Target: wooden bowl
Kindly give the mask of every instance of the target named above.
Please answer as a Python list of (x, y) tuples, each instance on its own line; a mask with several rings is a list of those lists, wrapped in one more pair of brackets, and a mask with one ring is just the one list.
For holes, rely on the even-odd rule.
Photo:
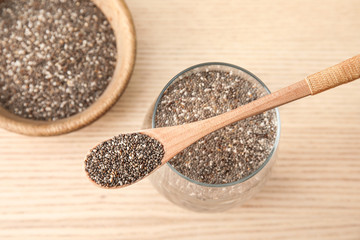
[(48, 121), (32, 120), (20, 117), (0, 107), (0, 127), (16, 133), (35, 136), (49, 136), (67, 133), (83, 127), (94, 121), (104, 114), (119, 98), (125, 89), (132, 73), (135, 61), (136, 46), (135, 31), (131, 15), (126, 5), (123, 0), (92, 0), (102, 11), (109, 21), (115, 34), (117, 49), (117, 60), (113, 76), (108, 86), (99, 99), (88, 108), (82, 112), (74, 115), (70, 117), (54, 121)]

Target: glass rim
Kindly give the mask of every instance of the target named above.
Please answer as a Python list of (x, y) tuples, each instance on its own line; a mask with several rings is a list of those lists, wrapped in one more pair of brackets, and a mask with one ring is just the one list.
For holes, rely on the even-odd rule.
[[(277, 125), (277, 129), (275, 142), (271, 151), (267, 158), (264, 162), (259, 168), (249, 175), (238, 180), (233, 182), (221, 184), (212, 184), (200, 182), (192, 179), (184, 175), (178, 171), (168, 162), (166, 163), (170, 168), (172, 170), (181, 177), (187, 180), (192, 183), (202, 186), (209, 187), (225, 187), (235, 185), (246, 181), (253, 177), (263, 169), (267, 164), (273, 156), (276, 151), (277, 150), (280, 138), (280, 129), (281, 127), (280, 116), (278, 108), (274, 108), (276, 113)], [(155, 103), (152, 116), (152, 128), (155, 128), (155, 118), (158, 106), (163, 95), (170, 85), (182, 75), (196, 68), (214, 65), (219, 65), (234, 68), (243, 72), (249, 75), (255, 79), (265, 90), (269, 94), (271, 93), (267, 86), (255, 75), (249, 71), (241, 67), (232, 64), (221, 62), (206, 62), (200, 64), (194, 65), (185, 69), (174, 76), (165, 86), (160, 93)]]

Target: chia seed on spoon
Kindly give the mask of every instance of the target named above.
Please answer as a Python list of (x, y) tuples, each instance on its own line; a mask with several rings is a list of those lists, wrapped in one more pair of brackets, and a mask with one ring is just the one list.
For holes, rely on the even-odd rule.
[(161, 165), (161, 161), (164, 155), (163, 145), (156, 140), (144, 134), (136, 133), (130, 134), (122, 134), (104, 142), (93, 149), (86, 158), (85, 163), (85, 169), (91, 180), (100, 185), (107, 188), (118, 187), (131, 184), (141, 179), (149, 174), (156, 168)]

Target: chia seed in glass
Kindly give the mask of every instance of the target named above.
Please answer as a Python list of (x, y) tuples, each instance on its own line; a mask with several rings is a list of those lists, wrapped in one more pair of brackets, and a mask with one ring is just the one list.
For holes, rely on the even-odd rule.
[[(180, 173), (193, 180), (209, 184), (221, 184), (234, 182), (248, 176), (258, 169), (265, 161), (274, 147), (277, 131), (276, 110), (270, 110), (261, 114), (243, 120), (211, 133), (190, 146), (174, 157), (169, 163)], [(231, 110), (265, 95), (264, 91), (258, 88), (258, 85), (230, 72), (211, 70), (197, 72), (181, 78), (168, 87), (158, 104), (155, 121), (157, 127), (172, 126), (201, 120), (212, 117)]]
[[(155, 188), (170, 201), (179, 206), (198, 212), (221, 212), (240, 204), (248, 200), (261, 189), (269, 178), (277, 157), (280, 134), (280, 118), (278, 108), (230, 125), (211, 134), (201, 139), (176, 156), (174, 161), (169, 162), (150, 175), (149, 179)], [(265, 84), (253, 74), (245, 69), (231, 64), (215, 62), (196, 65), (183, 70), (169, 81), (147, 113), (142, 128), (152, 128), (194, 121), (214, 116), (249, 102), (270, 93)]]

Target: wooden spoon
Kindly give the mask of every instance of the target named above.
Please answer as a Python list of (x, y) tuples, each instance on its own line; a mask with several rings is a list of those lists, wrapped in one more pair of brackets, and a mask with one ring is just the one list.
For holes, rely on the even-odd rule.
[[(178, 153), (193, 143), (206, 135), (230, 124), (285, 104), (310, 95), (314, 95), (324, 91), (354, 80), (360, 78), (360, 54), (336, 65), (314, 74), (307, 77), (303, 80), (265, 96), (233, 110), (211, 118), (187, 124), (175, 126), (149, 129), (139, 131), (139, 133), (147, 135), (157, 140), (163, 145), (164, 153), (161, 163), (156, 169), (167, 162)], [(117, 187), (123, 187), (134, 183), (143, 178), (143, 176), (129, 184), (125, 184)]]

